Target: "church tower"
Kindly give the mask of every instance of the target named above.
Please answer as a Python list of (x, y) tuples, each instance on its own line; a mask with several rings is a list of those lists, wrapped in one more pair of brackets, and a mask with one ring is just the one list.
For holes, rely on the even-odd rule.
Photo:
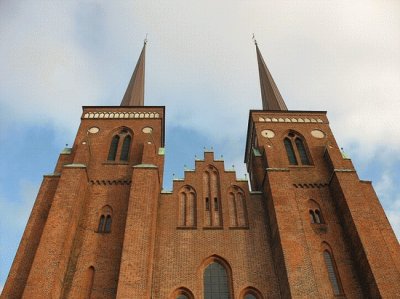
[(325, 111), (292, 111), (288, 109), (256, 45), (263, 110), (250, 110), (244, 160), (251, 180), (237, 178), (234, 170), (226, 169), (223, 160), (215, 159), (213, 151), (205, 150), (203, 159), (196, 159), (195, 168), (185, 170), (184, 178), (174, 178), (172, 191), (163, 191), (165, 107), (144, 106), (146, 40), (120, 106), (84, 106), (78, 131), (73, 146), (62, 150), (53, 174), (45, 175), (2, 294), (1, 298), (76, 298), (195, 299), (338, 298), (400, 298), (400, 251), (399, 245), (370, 182), (359, 179), (350, 159), (341, 152), (330, 129)]
[(359, 179), (351, 161), (339, 148), (331, 131), (325, 111), (294, 111), (288, 110), (261, 55), (257, 42), (255, 42), (259, 70), (263, 110), (250, 110), (245, 156), (245, 161), (250, 178), (252, 190), (261, 192), (264, 198), (271, 237), (270, 242), (282, 296), (286, 298), (293, 297), (328, 298), (332, 296), (332, 291), (335, 296), (351, 298), (395, 298), (400, 296), (400, 251), (399, 245), (370, 182)]

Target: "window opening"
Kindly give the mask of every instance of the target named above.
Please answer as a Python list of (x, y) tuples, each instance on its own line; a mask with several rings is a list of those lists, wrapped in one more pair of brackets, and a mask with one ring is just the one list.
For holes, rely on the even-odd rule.
[(103, 215), (101, 215), (98, 227), (98, 232), (103, 232), (105, 220), (105, 216)]
[(296, 165), (298, 164), (294, 151), (291, 140), (289, 138), (285, 138), (284, 141), (285, 148), (286, 150), (290, 165)]
[(216, 198), (214, 198), (214, 210), (216, 211), (220, 210), (219, 209), (218, 199)]
[(111, 232), (111, 224), (112, 222), (111, 215), (107, 215), (106, 218), (104, 232), (107, 233)]
[(206, 211), (209, 211), (210, 210), (210, 206), (209, 199), (207, 196), (205, 200), (206, 206)]
[(306, 152), (305, 147), (302, 140), (300, 138), (296, 138), (295, 140), (296, 146), (300, 156), (301, 163), (304, 165), (310, 165), (310, 161), (309, 160)]
[(230, 294), (228, 284), (228, 277), (226, 269), (220, 264), (216, 262), (213, 262), (205, 269), (203, 277), (204, 281), (204, 299), (226, 299), (230, 298)]
[(315, 210), (315, 217), (316, 221), (315, 222), (320, 224), (321, 222), (322, 224), (321, 214), (320, 216), (320, 212), (317, 208), (317, 210)]
[(131, 136), (129, 135), (127, 135), (124, 139), (121, 151), (120, 160), (123, 161), (128, 161), (129, 157), (129, 153), (131, 142)]
[(333, 259), (330, 253), (326, 250), (325, 250), (323, 254), (325, 262), (327, 269), (328, 274), (334, 294), (335, 295), (339, 295), (341, 294), (341, 290), (337, 274), (335, 270)]
[(110, 161), (114, 161), (116, 157), (118, 147), (119, 139), (120, 139), (119, 135), (115, 135), (112, 140), (111, 143), (108, 156), (108, 160)]
[(311, 210), (309, 211), (311, 223), (316, 223), (316, 221), (315, 214), (313, 210)]

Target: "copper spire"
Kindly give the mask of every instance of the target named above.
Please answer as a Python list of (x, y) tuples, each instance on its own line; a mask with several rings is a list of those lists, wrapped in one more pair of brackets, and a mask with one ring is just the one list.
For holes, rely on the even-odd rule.
[(147, 41), (145, 38), (143, 47), (137, 63), (129, 83), (124, 96), (121, 103), (121, 106), (144, 106), (144, 95), (145, 73), (145, 52)]
[(253, 34), (253, 38), (256, 46), (257, 57), (259, 72), (260, 83), (262, 98), (263, 110), (288, 110), (286, 105), (272, 77), (265, 63), (260, 51), (258, 47), (257, 41), (255, 39)]

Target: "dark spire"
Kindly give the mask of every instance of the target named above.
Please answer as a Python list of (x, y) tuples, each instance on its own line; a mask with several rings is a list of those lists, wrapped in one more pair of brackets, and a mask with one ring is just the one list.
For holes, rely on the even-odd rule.
[(146, 38), (139, 58), (131, 78), (120, 106), (144, 106), (144, 96), (145, 74), (145, 51), (147, 42)]
[(253, 34), (253, 37), (256, 47), (258, 65), (261, 91), (262, 98), (263, 110), (288, 110), (286, 105), (272, 77), (265, 63), (260, 51), (258, 47), (257, 41), (255, 40)]

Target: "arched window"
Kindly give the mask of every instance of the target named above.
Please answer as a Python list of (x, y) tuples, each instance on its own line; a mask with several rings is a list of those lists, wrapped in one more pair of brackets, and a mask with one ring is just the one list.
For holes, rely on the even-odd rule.
[(324, 258), (328, 274), (329, 280), (330, 280), (334, 295), (340, 295), (342, 292), (342, 290), (337, 272), (332, 255), (331, 254), (327, 249), (323, 253)]
[(292, 144), (291, 140), (289, 138), (285, 138), (284, 141), (284, 143), (288, 158), (291, 165), (296, 165), (298, 164), (297, 161), (294, 150)]
[(240, 296), (239, 297), (239, 298), (244, 299), (263, 299), (263, 297), (261, 293), (256, 289), (253, 287), (248, 287), (242, 291)]
[(234, 185), (228, 189), (228, 201), (229, 209), (230, 227), (240, 227), (247, 228), (248, 225), (247, 222), (246, 208), (244, 191), (238, 186)]
[(319, 223), (323, 223), (320, 212), (317, 208), (315, 211), (315, 219), (316, 221), (314, 222), (321, 224)]
[(207, 196), (205, 200), (205, 205), (206, 211), (209, 211), (210, 209), (210, 204), (209, 199)]
[[(290, 132), (284, 139), (284, 144), (290, 165), (298, 165), (300, 160), (302, 166), (303, 165), (309, 165), (311, 164), (309, 156), (307, 152), (306, 146), (302, 137), (301, 137), (297, 134), (293, 132)], [(294, 149), (294, 144), (296, 148), (296, 152)]]
[(85, 286), (86, 287), (82, 288), (82, 292), (83, 298), (90, 298), (92, 293), (94, 278), (95, 270), (93, 266), (90, 266), (86, 272), (85, 285)]
[(101, 215), (99, 222), (98, 228), (98, 232), (103, 232), (104, 228), (105, 220), (105, 216), (103, 215)]
[(107, 205), (102, 208), (97, 231), (99, 233), (109, 233), (111, 232), (112, 216), (112, 210), (110, 206)]
[(115, 135), (112, 139), (109, 151), (108, 158), (109, 161), (113, 161), (115, 160), (118, 148), (118, 144), (119, 144), (120, 137), (119, 135)]
[(315, 214), (313, 210), (311, 210), (309, 211), (311, 223), (316, 223), (316, 221)]
[(204, 280), (204, 299), (224, 298), (230, 298), (230, 293), (229, 288), (228, 277), (226, 269), (220, 263), (216, 262), (212, 262), (212, 263), (208, 265), (204, 272), (203, 278)]
[(178, 198), (179, 200), (179, 208), (178, 212), (179, 216), (178, 222), (178, 226), (182, 227), (186, 226), (187, 227), (196, 227), (196, 193), (193, 187), (189, 186), (185, 186), (180, 189)]
[(120, 160), (123, 161), (128, 161), (129, 157), (129, 153), (131, 142), (131, 136), (129, 135), (127, 135), (124, 139), (121, 151)]
[(251, 294), (246, 294), (244, 298), (245, 299), (257, 299), (257, 297), (255, 295)]
[(307, 155), (303, 142), (298, 136), (295, 140), (295, 142), (300, 158), (302, 164), (305, 165), (310, 165), (310, 162)]
[(111, 215), (107, 215), (106, 218), (104, 232), (107, 233), (111, 232), (111, 226), (112, 220)]
[(194, 297), (192, 293), (189, 289), (183, 287), (174, 291), (170, 298), (175, 299), (194, 299)]

